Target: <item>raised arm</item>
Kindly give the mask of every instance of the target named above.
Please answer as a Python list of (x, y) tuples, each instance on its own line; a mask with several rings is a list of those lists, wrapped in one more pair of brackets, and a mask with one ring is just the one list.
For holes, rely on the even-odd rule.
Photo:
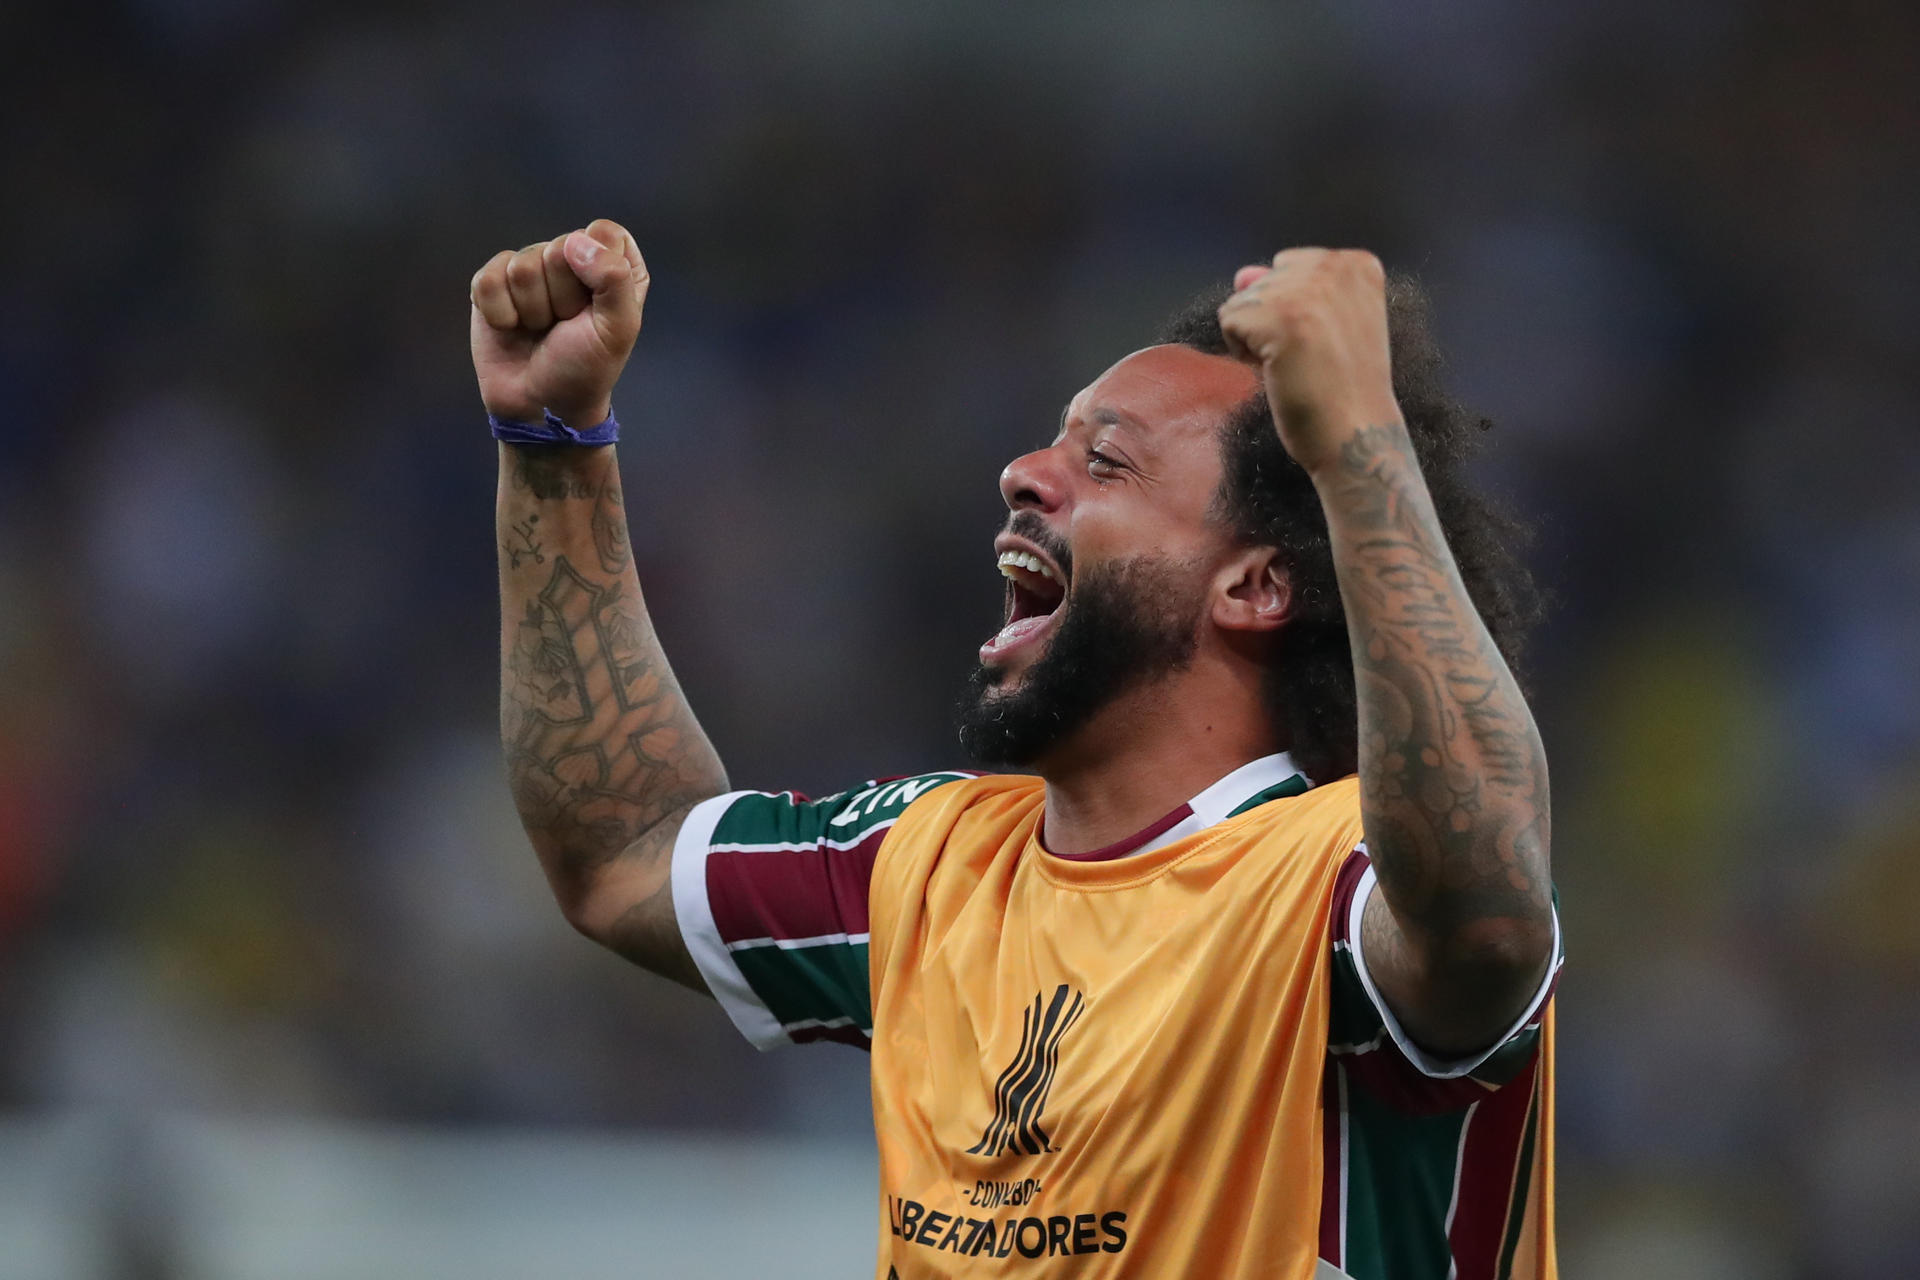
[[(515, 805), (564, 915), (577, 929), (640, 965), (701, 991), (706, 989), (676, 925), (669, 869), (675, 836), (692, 805), (728, 790), (724, 770), (678, 687), (647, 614), (631, 552), (614, 445), (500, 444), (496, 518), (501, 605), (501, 733)], [(579, 429), (608, 418), (613, 388), (637, 337), (649, 276), (631, 237), (617, 224), (600, 220), (582, 231), (495, 256), (472, 280), (471, 346), (483, 402), (497, 419), (542, 424), (546, 412)]]
[(1414, 1041), (1438, 1055), (1467, 1054), (1487, 1047), (1523, 1012), (1551, 961), (1548, 774), (1540, 737), (1520, 690), (1468, 596), (1415, 458), (1392, 388), (1383, 271), (1370, 253), (1306, 249), (1279, 254), (1271, 269), (1243, 268), (1220, 318), (1236, 353), (1260, 366), (1283, 443), (1314, 480), (1328, 523), (1355, 667), (1363, 827), (1380, 890), (1365, 907), (1361, 943), (1379, 991)]

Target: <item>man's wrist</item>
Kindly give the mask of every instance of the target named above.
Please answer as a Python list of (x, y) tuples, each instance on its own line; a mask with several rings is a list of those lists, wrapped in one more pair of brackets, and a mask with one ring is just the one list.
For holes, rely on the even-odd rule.
[(1406, 424), (1397, 418), (1355, 427), (1328, 441), (1317, 465), (1306, 467), (1323, 507), (1331, 517), (1339, 509), (1352, 509), (1355, 503), (1371, 508), (1381, 501), (1379, 494), (1387, 490), (1403, 497), (1426, 496), (1426, 487)]
[(610, 478), (617, 484), (617, 460), (614, 446), (586, 448), (568, 444), (540, 443), (519, 443), (503, 440), (497, 444), (502, 481), (517, 496), (542, 502), (558, 500), (596, 500)]
[(1385, 413), (1344, 415), (1338, 420), (1342, 425), (1314, 429), (1312, 442), (1295, 453), (1295, 458), (1318, 486), (1341, 483), (1360, 475), (1378, 472), (1382, 466), (1403, 455), (1410, 464), (1413, 456), (1410, 433), (1397, 410)]
[(577, 418), (570, 421), (548, 410), (542, 410), (537, 418), (513, 419), (489, 411), (488, 420), (491, 433), (496, 440), (515, 445), (605, 446), (618, 441), (620, 424), (609, 407), (597, 418)]

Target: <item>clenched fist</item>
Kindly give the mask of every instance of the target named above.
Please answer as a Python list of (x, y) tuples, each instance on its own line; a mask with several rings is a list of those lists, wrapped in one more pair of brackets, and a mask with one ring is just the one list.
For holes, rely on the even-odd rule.
[(1218, 313), (1232, 355), (1259, 368), (1282, 440), (1292, 457), (1312, 474), (1337, 458), (1342, 445), (1359, 428), (1401, 421), (1392, 386), (1384, 271), (1378, 259), (1366, 251), (1297, 248), (1278, 253), (1270, 266), (1246, 266), (1235, 273), (1234, 292)]
[(504, 419), (540, 423), (544, 409), (581, 430), (604, 420), (611, 411), (611, 393), (636, 341), (650, 277), (631, 235), (617, 223), (600, 219), (582, 230), (494, 256), (471, 280), (470, 350), (487, 412)]

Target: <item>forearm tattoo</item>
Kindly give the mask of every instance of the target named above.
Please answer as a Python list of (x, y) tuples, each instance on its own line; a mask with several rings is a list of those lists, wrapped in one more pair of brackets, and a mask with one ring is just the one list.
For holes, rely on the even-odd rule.
[[(575, 459), (510, 448), (498, 520), (503, 533), (500, 563), (503, 614), (501, 730), (515, 806), (557, 890), (573, 891), (621, 860), (649, 865), (623, 867), (645, 889), (606, 939), (651, 967), (660, 967), (649, 929), (673, 923), (665, 874), (673, 826), (694, 802), (726, 790), (725, 773), (679, 689), (642, 603), (631, 556), (617, 470), (609, 457), (595, 473)], [(648, 839), (666, 828), (666, 839)]]
[(1537, 924), (1548, 912), (1549, 779), (1542, 744), (1523, 696), (1467, 593), (1444, 538), (1403, 426), (1366, 427), (1344, 445), (1331, 487), (1336, 563), (1353, 646), (1359, 713), (1359, 763), (1364, 827), (1378, 877), (1398, 919), (1441, 941), (1476, 922), (1506, 918)]

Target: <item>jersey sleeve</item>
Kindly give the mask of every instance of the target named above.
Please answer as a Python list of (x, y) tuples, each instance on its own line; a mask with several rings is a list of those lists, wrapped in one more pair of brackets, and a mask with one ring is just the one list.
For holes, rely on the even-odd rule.
[(747, 1039), (761, 1049), (817, 1040), (834, 1040), (866, 1048), (871, 1036), (868, 887), (876, 853), (894, 822), (909, 805), (945, 783), (972, 776), (957, 771), (870, 782), (816, 801), (793, 792), (735, 792), (705, 801), (691, 810), (676, 839), (671, 868), (673, 899), (680, 931), (711, 992)]
[(1412, 1041), (1379, 992), (1369, 970), (1361, 939), (1363, 911), (1378, 881), (1362, 844), (1341, 868), (1331, 902), (1333, 958), (1329, 1053), (1347, 1064), (1351, 1079), (1407, 1111), (1429, 1112), (1464, 1108), (1519, 1077), (1537, 1057), (1543, 1021), (1564, 960), (1556, 897), (1553, 916), (1552, 960), (1527, 1006), (1502, 1036), (1479, 1053), (1451, 1059), (1430, 1054)]

